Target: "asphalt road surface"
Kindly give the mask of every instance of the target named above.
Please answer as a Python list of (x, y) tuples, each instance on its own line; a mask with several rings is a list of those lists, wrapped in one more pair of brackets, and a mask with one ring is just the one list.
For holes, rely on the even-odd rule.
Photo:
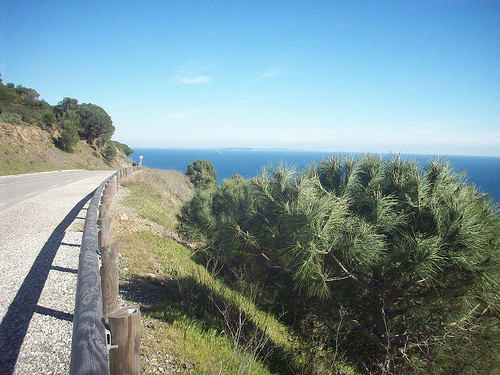
[(91, 193), (114, 171), (63, 171), (0, 177), (0, 374), (61, 374), (69, 372), (73, 313), (78, 263), (83, 225)]
[[(101, 176), (103, 171), (86, 171), (77, 170), (73, 171), (49, 172), (12, 176), (4, 176), (0, 177), (0, 210), (3, 210), (17, 203), (56, 187), (63, 186), (89, 177), (95, 175)], [(103, 175), (110, 175), (110, 171), (105, 171)]]

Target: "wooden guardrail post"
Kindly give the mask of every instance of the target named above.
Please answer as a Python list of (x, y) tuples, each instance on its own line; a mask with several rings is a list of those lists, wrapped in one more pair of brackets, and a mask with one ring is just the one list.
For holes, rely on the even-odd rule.
[(140, 314), (138, 306), (130, 306), (117, 309), (110, 313), (109, 318), (109, 323), (111, 334), (111, 349), (109, 353), (110, 375), (140, 375)]
[(113, 186), (112, 186), (109, 181), (108, 183), (104, 189), (100, 201), (101, 203), (99, 207), (99, 219), (103, 219), (108, 217), (110, 208), (111, 202), (114, 196)]
[[(113, 196), (110, 194), (103, 194), (101, 198), (101, 206), (106, 204), (110, 204), (112, 200)], [(106, 212), (106, 215), (104, 217), (108, 216)], [(100, 210), (101, 212), (101, 207)], [(99, 215), (102, 216), (104, 215)]]
[(98, 233), (98, 242), (99, 248), (103, 247), (110, 244), (112, 241), (112, 219), (109, 217), (105, 217), (103, 218), (98, 220), (98, 225), (100, 229)]
[(113, 185), (112, 180), (110, 180), (106, 186), (101, 197), (101, 203), (106, 203), (110, 202), (113, 198), (115, 194), (114, 186)]
[(109, 217), (108, 214), (110, 204), (106, 203), (101, 203), (99, 207), (99, 210), (98, 219), (103, 219)]
[(119, 259), (119, 248), (117, 243), (112, 243), (112, 220), (109, 214), (111, 203), (114, 193), (113, 179), (109, 179), (101, 197), (101, 203), (99, 213), (98, 225), (100, 229), (98, 235), (99, 251), (101, 255), (101, 261), (102, 265), (100, 270), (103, 305), (103, 314), (106, 321), (108, 321), (109, 313), (118, 307), (119, 281), (118, 263)]
[(116, 176), (110, 181), (112, 181), (113, 191), (113, 195), (116, 196), (118, 192), (118, 177)]
[(102, 257), (102, 265), (100, 270), (103, 305), (103, 313), (106, 321), (109, 321), (109, 314), (118, 308), (119, 284), (119, 243), (111, 243), (100, 248), (100, 252)]

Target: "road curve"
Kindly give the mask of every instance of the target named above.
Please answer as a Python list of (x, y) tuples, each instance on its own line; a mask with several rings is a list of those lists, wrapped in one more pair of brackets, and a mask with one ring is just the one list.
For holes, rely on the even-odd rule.
[(78, 263), (83, 225), (91, 194), (101, 182), (111, 175), (113, 171), (62, 171), (0, 178), (0, 311), (0, 374), (61, 374), (69, 372), (72, 325)]

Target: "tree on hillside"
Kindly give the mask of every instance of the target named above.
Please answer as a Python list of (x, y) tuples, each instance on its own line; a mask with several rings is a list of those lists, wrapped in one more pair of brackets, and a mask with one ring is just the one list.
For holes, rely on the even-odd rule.
[(21, 99), (29, 103), (31, 103), (34, 99), (38, 99), (40, 95), (36, 90), (29, 88), (21, 86), (23, 85), (18, 85), (15, 90), (18, 95), (20, 95)]
[(78, 105), (78, 100), (72, 98), (66, 97), (54, 107), (54, 111), (59, 121), (71, 121), (77, 127), (80, 137), (92, 145), (102, 147), (110, 140), (114, 132), (115, 128), (112, 123), (111, 117), (107, 114), (105, 110), (97, 105), (84, 103)]
[(55, 124), (56, 124), (57, 120), (55, 115), (53, 111), (52, 110), (48, 110), (43, 114), (42, 119), (46, 126), (47, 125), (51, 126)]
[(40, 126), (43, 130), (45, 127), (45, 123), (42, 118), (44, 112), (51, 111), (51, 106), (43, 100), (39, 99), (39, 94), (36, 90), (18, 85), (16, 86), (12, 83), (3, 84), (0, 77), (0, 113), (4, 114), (4, 121), (5, 121), (21, 125), (35, 125)]
[(121, 143), (122, 147), (122, 151), (124, 152), (127, 157), (128, 157), (134, 153), (134, 150), (132, 149), (126, 144)]
[[(66, 97), (55, 106), (52, 106), (43, 100), (39, 99), (39, 94), (36, 90), (11, 83), (4, 85), (0, 76), (0, 114), (2, 114), (2, 120), (20, 125), (36, 125), (50, 132), (57, 147), (69, 152), (73, 150), (80, 137), (95, 147), (103, 148), (110, 140), (115, 130), (110, 117), (101, 107), (93, 104), (79, 104), (77, 99)], [(123, 151), (129, 155), (134, 152), (127, 145), (123, 145)], [(111, 159), (115, 149), (108, 148), (106, 153)]]
[(77, 112), (80, 117), (80, 125), (79, 132), (82, 138), (84, 138), (89, 144), (103, 146), (106, 142), (110, 140), (114, 132), (115, 128), (112, 123), (111, 117), (107, 114), (105, 110), (97, 105), (84, 103), (79, 106)]
[(79, 106), (78, 101), (79, 100), (72, 98), (66, 97), (61, 101), (54, 107), (54, 111), (57, 117), (60, 118), (64, 117), (69, 111), (74, 111), (76, 112)]
[(109, 141), (106, 145), (106, 146), (103, 153), (105, 158), (110, 162), (117, 156), (117, 150), (115, 146), (110, 142)]
[(2, 83), (2, 79), (0, 77), (0, 102), (2, 105), (9, 104), (14, 100), (16, 95), (15, 93), (15, 89), (9, 85), (10, 84), (5, 85)]
[(233, 180), (211, 192), (198, 192), (186, 209), (189, 226), (202, 235), (212, 258), (218, 256), (228, 270), (219, 274), (264, 285), (273, 297), (276, 311), (286, 308), (297, 330), (301, 331), (313, 350), (322, 351), (321, 358), (334, 357), (340, 351), (353, 358), (364, 372), (382, 374), (411, 373), (490, 373), (498, 368), (500, 352), (500, 328), (498, 324), (500, 305), (500, 221), (497, 208), (490, 198), (480, 193), (460, 175), (456, 175), (447, 162), (431, 161), (424, 170), (413, 161), (396, 156), (387, 162), (377, 156), (366, 155), (361, 158), (336, 157), (320, 162), (298, 179), (292, 168), (268, 168), (260, 177), (249, 181)]
[(113, 144), (117, 149), (122, 151), (127, 157), (133, 154), (134, 152), (134, 150), (130, 148), (127, 144), (121, 143), (117, 141), (112, 141)]
[(77, 128), (74, 122), (67, 119), (60, 122), (61, 132), (60, 136), (55, 141), (56, 146), (67, 152), (73, 152), (77, 143), (80, 139)]
[(185, 174), (188, 176), (191, 182), (198, 189), (208, 189), (213, 188), (217, 186), (217, 174), (211, 162), (203, 159), (199, 159), (194, 162), (188, 165), (187, 169)]
[[(72, 152), (79, 139), (80, 139), (78, 131), (80, 124), (80, 117), (77, 111), (79, 107), (78, 100), (72, 98), (66, 97), (55, 106), (54, 105), (53, 112), (57, 120), (57, 124), (60, 129), (60, 136), (55, 141), (55, 145), (67, 152)], [(51, 115), (47, 112), (44, 116), (45, 123), (46, 122), (52, 121)]]

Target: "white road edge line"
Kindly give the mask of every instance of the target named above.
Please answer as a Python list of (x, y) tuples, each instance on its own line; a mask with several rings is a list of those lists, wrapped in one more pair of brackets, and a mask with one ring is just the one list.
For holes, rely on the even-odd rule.
[(23, 195), (26, 197), (32, 196), (37, 194), (40, 192), (37, 191)]

